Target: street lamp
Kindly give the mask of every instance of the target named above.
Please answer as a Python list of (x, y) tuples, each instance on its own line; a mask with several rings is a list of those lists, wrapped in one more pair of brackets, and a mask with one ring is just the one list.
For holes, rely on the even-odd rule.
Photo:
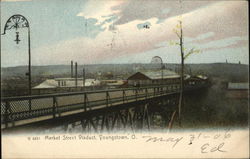
[(28, 54), (29, 58), (28, 67), (28, 73), (25, 74), (28, 76), (29, 76), (29, 95), (31, 95), (31, 58), (30, 41), (30, 28), (28, 20), (22, 15), (18, 14), (14, 14), (16, 15), (11, 16), (7, 21), (4, 28), (4, 33), (2, 34), (3, 36), (6, 32), (6, 30), (16, 29), (16, 38), (14, 41), (17, 43), (15, 44), (20, 44), (18, 43), (22, 40), (19, 39), (19, 32), (17, 32), (18, 29), (21, 28), (28, 28)]

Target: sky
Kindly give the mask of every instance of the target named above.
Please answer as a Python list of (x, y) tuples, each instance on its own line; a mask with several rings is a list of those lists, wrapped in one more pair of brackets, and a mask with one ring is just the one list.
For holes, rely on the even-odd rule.
[[(186, 53), (193, 48), (201, 51), (191, 55), (185, 60), (185, 63), (212, 63), (223, 62), (236, 63), (249, 64), (248, 10), (248, 2), (241, 0), (220, 1), (210, 0), (116, 0), (5, 0), (1, 0), (1, 33), (3, 33), (5, 24), (10, 17), (15, 14), (21, 14), (28, 20), (30, 28), (31, 61), (32, 65), (47, 65), (70, 64), (71, 59), (79, 64), (132, 63), (149, 63), (154, 56), (160, 56), (164, 63), (180, 63), (180, 46), (170, 44), (179, 41), (178, 36), (174, 33), (173, 29), (178, 29), (177, 23), (182, 20), (184, 47)], [(28, 28), (21, 28), (17, 30), (14, 29), (6, 30), (6, 34), (1, 35), (1, 66), (6, 67), (24, 65), (28, 64)], [(18, 45), (14, 40), (16, 39), (16, 32), (18, 32), (20, 41)]]

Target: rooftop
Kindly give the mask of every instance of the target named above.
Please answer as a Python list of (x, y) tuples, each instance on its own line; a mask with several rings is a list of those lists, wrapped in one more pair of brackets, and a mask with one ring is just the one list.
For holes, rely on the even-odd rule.
[[(164, 78), (162, 79), (171, 78), (178, 78), (181, 76), (179, 75), (175, 72), (169, 70), (163, 69), (165, 70), (150, 71), (141, 71), (141, 73), (145, 75), (151, 79), (159, 79)], [(163, 77), (162, 75), (163, 73)]]
[(235, 83), (229, 82), (228, 85), (228, 89), (249, 89), (249, 83)]
[[(34, 89), (51, 88), (56, 88), (60, 85), (58, 85), (58, 81), (65, 81), (67, 82), (66, 85), (62, 86), (59, 87), (75, 87), (75, 80), (73, 80), (70, 78), (60, 78), (60, 80), (56, 79), (48, 79), (43, 82), (40, 84), (32, 88)], [(100, 81), (95, 79), (86, 79), (85, 81), (85, 85), (84, 85), (85, 87), (89, 86), (93, 86), (100, 85)], [(78, 79), (77, 86), (82, 87), (83, 87), (83, 79)]]

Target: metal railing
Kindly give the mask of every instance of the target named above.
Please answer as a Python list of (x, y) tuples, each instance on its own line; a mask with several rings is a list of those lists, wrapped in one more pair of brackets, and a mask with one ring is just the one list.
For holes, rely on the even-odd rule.
[(16, 121), (50, 115), (54, 118), (61, 115), (61, 113), (78, 110), (87, 111), (94, 109), (108, 107), (120, 103), (124, 103), (136, 101), (163, 95), (168, 93), (179, 92), (179, 85), (177, 84), (175, 85), (169, 85), (133, 88), (114, 89), (106, 90), (92, 91), (78, 92), (62, 93), (43, 95), (24, 96), (14, 97), (3, 97), (1, 100), (1, 123), (8, 125), (8, 123)]

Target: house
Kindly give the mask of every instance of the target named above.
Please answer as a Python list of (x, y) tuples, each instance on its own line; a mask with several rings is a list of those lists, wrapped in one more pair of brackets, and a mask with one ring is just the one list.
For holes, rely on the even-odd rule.
[(127, 81), (129, 86), (138, 86), (151, 85), (166, 84), (175, 83), (179, 83), (180, 81), (180, 75), (172, 71), (168, 70), (164, 69), (166, 70), (148, 71), (143, 71), (137, 72), (129, 77), (128, 77)]
[(231, 98), (244, 99), (248, 99), (249, 97), (249, 83), (235, 83), (229, 82), (227, 86), (227, 90), (226, 97)]

